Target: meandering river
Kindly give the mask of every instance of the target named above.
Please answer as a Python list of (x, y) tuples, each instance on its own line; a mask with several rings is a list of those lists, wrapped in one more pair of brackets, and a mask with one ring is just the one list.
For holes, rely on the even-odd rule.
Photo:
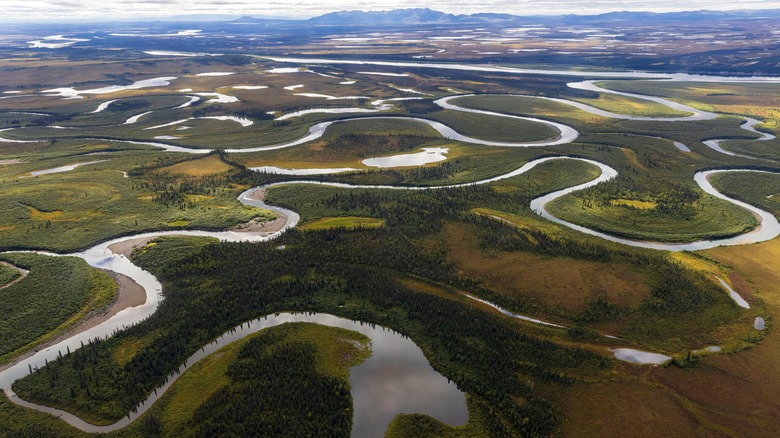
[(419, 347), (410, 340), (395, 332), (386, 328), (319, 313), (280, 313), (265, 316), (243, 324), (228, 331), (192, 355), (158, 388), (130, 414), (114, 424), (102, 426), (93, 425), (70, 413), (57, 409), (30, 403), (19, 398), (8, 385), (4, 385), (5, 394), (15, 403), (25, 407), (56, 416), (83, 431), (90, 433), (106, 433), (124, 428), (148, 411), (165, 393), (182, 373), (201, 360), (225, 346), (265, 329), (292, 322), (308, 322), (360, 332), (370, 338), (372, 355), (361, 364), (351, 369), (349, 379), (354, 410), (352, 437), (382, 436), (394, 417), (402, 413), (422, 413), (454, 426), (465, 424), (468, 418), (465, 395), (455, 385), (432, 368)]
[[(287, 216), (288, 220), (280, 232), (270, 235), (232, 231), (218, 232), (184, 231), (139, 234), (102, 243), (88, 250), (71, 255), (83, 258), (92, 266), (123, 274), (133, 279), (145, 289), (147, 298), (143, 305), (123, 310), (105, 322), (42, 350), (0, 372), (0, 385), (15, 402), (35, 409), (53, 412), (82, 430), (102, 432), (123, 427), (151, 406), (174, 380), (175, 376), (140, 408), (138, 413), (106, 429), (97, 428), (72, 415), (24, 402), (12, 395), (11, 384), (29, 373), (29, 367), (42, 367), (47, 360), (54, 360), (59, 351), (74, 350), (90, 339), (110, 336), (124, 327), (141, 322), (156, 311), (162, 297), (160, 283), (154, 276), (136, 266), (122, 255), (113, 253), (109, 248), (112, 244), (131, 239), (169, 235), (192, 235), (214, 237), (224, 241), (267, 241), (297, 224), (299, 217), (296, 212), (268, 205), (252, 196), (253, 192), (284, 184), (315, 184), (344, 188), (410, 190), (431, 190), (491, 183), (525, 173), (539, 164), (552, 160), (579, 160), (597, 166), (602, 173), (594, 180), (539, 197), (531, 202), (531, 208), (538, 214), (561, 225), (608, 240), (632, 246), (673, 251), (693, 250), (760, 242), (774, 238), (780, 234), (780, 224), (772, 214), (743, 202), (729, 198), (714, 189), (707, 179), (711, 175), (724, 172), (755, 172), (749, 169), (724, 169), (701, 171), (694, 176), (695, 181), (703, 191), (747, 209), (761, 219), (759, 227), (740, 236), (679, 244), (630, 240), (591, 230), (555, 217), (546, 210), (547, 203), (564, 195), (601, 183), (617, 176), (617, 171), (602, 163), (577, 157), (547, 157), (530, 161), (512, 172), (474, 182), (433, 187), (419, 186), (367, 185), (306, 181), (294, 181), (253, 188), (238, 196), (241, 203), (270, 209)], [(463, 394), (430, 367), (418, 347), (394, 332), (323, 314), (302, 315), (282, 314), (259, 319), (225, 334), (221, 340), (208, 346), (187, 361), (190, 365), (200, 357), (226, 343), (262, 329), (288, 321), (309, 321), (360, 331), (373, 339), (374, 356), (361, 365), (352, 369), (351, 378), (355, 408), (355, 436), (382, 431), (397, 412), (422, 412), (451, 424), (462, 424), (468, 417)], [(780, 78), (729, 78), (630, 72), (585, 72), (540, 70), (468, 65), (326, 60), (293, 58), (267, 58), (282, 62), (350, 64), (365, 64), (427, 68), (443, 68), (506, 73), (570, 75), (584, 77), (664, 79), (676, 81), (760, 82), (778, 82)], [(560, 145), (574, 141), (579, 135), (575, 129), (557, 122), (460, 107), (451, 102), (459, 96), (450, 96), (435, 101), (443, 108), (498, 117), (518, 119), (546, 124), (559, 132), (557, 137), (538, 142), (496, 142), (466, 136), (439, 122), (417, 117), (392, 117), (428, 124), (445, 138), (475, 144), (506, 147), (531, 147)], [(629, 116), (601, 110), (582, 103), (563, 99), (543, 98), (566, 104), (599, 116), (633, 120), (677, 121), (710, 120), (718, 115), (660, 98), (601, 89), (592, 81), (569, 83), (570, 87), (652, 101), (689, 114), (678, 117), (654, 118)], [(295, 146), (320, 138), (330, 125), (366, 119), (366, 116), (314, 124), (306, 135), (290, 142), (245, 149), (226, 149), (232, 153), (264, 151)], [(395, 388), (403, 388), (397, 402), (388, 403), (391, 407), (374, 416), (374, 405), (380, 396), (383, 402), (395, 396), (384, 391), (377, 393), (367, 389), (378, 382), (388, 382)], [(660, 363), (666, 356), (626, 349), (614, 349), (616, 358), (644, 363)], [(120, 141), (157, 147), (170, 151), (204, 154), (211, 151), (157, 142), (98, 139), (106, 141)], [(754, 130), (757, 121), (749, 118), (742, 128), (763, 136), (758, 140), (767, 140), (775, 137)], [(554, 327), (558, 325), (514, 314), (509, 316)], [(725, 140), (712, 140), (706, 145), (725, 154), (719, 143)], [(763, 320), (755, 324), (763, 330)], [(0, 141), (17, 141), (0, 137)], [(141, 81), (133, 86), (147, 85)]]

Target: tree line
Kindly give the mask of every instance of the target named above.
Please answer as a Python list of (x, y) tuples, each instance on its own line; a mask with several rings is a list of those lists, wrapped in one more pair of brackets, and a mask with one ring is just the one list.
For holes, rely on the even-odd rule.
[[(423, 350), (435, 369), (453, 381), (485, 408), (485, 423), (493, 425), (493, 435), (549, 435), (559, 420), (558, 413), (521, 375), (540, 381), (567, 383), (583, 370), (609, 370), (612, 361), (589, 350), (563, 345), (524, 332), (510, 319), (437, 295), (419, 292), (400, 280), (410, 277), (467, 291), (519, 312), (525, 304), (492, 291), (479, 282), (464, 276), (444, 251), (416, 243), (422, 238), (435, 235), (447, 221), (474, 224), (481, 247), (504, 251), (527, 251), (542, 255), (606, 262), (625, 263), (656, 270), (651, 294), (636, 312), (643, 315), (658, 314), (678, 318), (700, 313), (715, 304), (727, 302), (725, 295), (704, 278), (665, 258), (636, 251), (611, 249), (599, 243), (560, 238), (535, 229), (522, 229), (469, 212), (474, 205), (507, 202), (507, 196), (517, 196), (518, 208), (526, 208), (531, 192), (499, 193), (488, 187), (478, 186), (443, 190), (396, 192), (384, 191), (342, 191), (322, 201), (337, 209), (362, 208), (385, 220), (387, 226), (381, 229), (289, 231), (277, 240), (265, 244), (237, 243), (209, 244), (190, 250), (165, 251), (166, 241), (133, 256), (135, 261), (163, 281), (165, 297), (155, 315), (105, 341), (97, 341), (83, 352), (68, 355), (15, 384), (14, 388), (22, 397), (52, 406), (69, 407), (107, 421), (115, 421), (128, 413), (196, 350), (232, 327), (259, 316), (282, 311), (318, 311), (385, 326), (413, 339)], [(141, 349), (124, 363), (114, 361), (114, 353), (126, 343), (145, 339)], [(236, 420), (252, 423), (251, 414), (226, 397), (217, 403), (244, 412)], [(225, 418), (216, 404), (211, 407), (210, 427), (219, 427)]]

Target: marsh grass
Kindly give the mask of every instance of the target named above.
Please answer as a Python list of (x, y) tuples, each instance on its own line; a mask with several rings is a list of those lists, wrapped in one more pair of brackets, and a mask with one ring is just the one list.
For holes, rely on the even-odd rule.
[[(164, 154), (148, 156), (133, 152), (119, 152), (91, 157), (109, 161), (79, 168), (69, 172), (22, 179), (15, 176), (29, 169), (49, 168), (88, 159), (64, 156), (42, 163), (38, 161), (3, 170), (10, 173), (0, 185), (2, 192), (0, 196), (0, 247), (21, 249), (44, 248), (61, 252), (76, 250), (109, 238), (143, 231), (162, 230), (185, 227), (197, 229), (222, 230), (258, 217), (269, 218), (273, 215), (268, 211), (240, 204), (236, 198), (241, 189), (229, 185), (217, 187), (207, 196), (191, 196), (182, 204), (163, 204), (154, 200), (161, 193), (151, 189), (144, 183), (145, 177), (124, 178), (121, 171), (130, 171), (141, 162), (155, 167), (155, 157), (174, 157)], [(212, 159), (195, 157), (204, 161), (184, 162), (177, 170), (221, 171), (224, 167)]]

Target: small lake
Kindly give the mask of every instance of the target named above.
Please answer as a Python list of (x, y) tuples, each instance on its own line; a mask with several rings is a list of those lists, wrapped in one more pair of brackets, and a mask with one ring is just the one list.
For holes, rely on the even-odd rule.
[(612, 350), (615, 358), (630, 363), (650, 365), (660, 365), (672, 359), (670, 357), (662, 354), (646, 352), (628, 348), (618, 348)]
[(130, 90), (146, 88), (163, 87), (170, 85), (170, 81), (177, 79), (177, 77), (160, 77), (158, 78), (147, 79), (137, 81), (130, 85), (113, 85), (100, 88), (83, 90), (76, 90), (71, 87), (58, 88), (47, 90), (43, 90), (42, 93), (55, 93), (48, 96), (59, 96), (67, 98), (81, 97), (82, 94), (107, 94)]
[[(295, 314), (285, 313), (267, 316), (241, 325), (226, 333), (191, 356), (166, 384), (159, 388), (129, 416), (110, 426), (94, 426), (69, 413), (19, 400), (10, 389), (12, 382), (28, 374), (28, 367), (43, 367), (46, 360), (54, 360), (60, 351), (79, 349), (80, 344), (96, 337), (107, 337), (126, 326), (140, 322), (155, 312), (162, 298), (161, 284), (154, 276), (131, 263), (126, 257), (112, 253), (108, 248), (113, 244), (124, 240), (165, 235), (182, 235), (215, 237), (224, 241), (268, 241), (279, 234), (263, 235), (230, 231), (223, 232), (180, 231), (139, 234), (102, 243), (86, 251), (72, 255), (82, 258), (92, 266), (121, 273), (133, 279), (145, 289), (147, 297), (143, 305), (123, 310), (107, 321), (38, 352), (32, 356), (0, 371), (0, 385), (14, 402), (32, 409), (50, 413), (87, 432), (107, 432), (125, 427), (151, 407), (182, 372), (198, 360), (229, 343), (264, 329), (288, 322), (309, 322), (358, 331), (372, 339), (372, 356), (360, 365), (351, 369), (350, 376), (354, 406), (353, 436), (383, 436), (390, 421), (399, 413), (422, 413), (452, 425), (463, 425), (468, 419), (465, 394), (431, 367), (421, 350), (410, 340), (391, 330), (378, 326), (349, 320), (326, 314)], [(268, 208), (264, 202), (250, 198), (254, 188), (241, 194), (239, 200), (244, 204)], [(295, 226), (299, 219), (295, 212), (276, 207), (272, 208), (289, 216), (285, 229)]]
[(421, 166), (427, 164), (446, 160), (445, 154), (449, 152), (449, 148), (423, 148), (422, 152), (410, 154), (405, 154), (383, 157), (372, 158), (361, 161), (366, 166), (382, 168), (413, 166)]
[(151, 408), (164, 394), (181, 374), (194, 364), (227, 345), (268, 328), (291, 322), (308, 322), (358, 331), (371, 339), (372, 356), (361, 364), (351, 369), (349, 379), (354, 410), (352, 436), (357, 437), (383, 436), (393, 418), (400, 413), (422, 413), (448, 424), (456, 426), (464, 424), (468, 418), (465, 394), (430, 366), (422, 351), (414, 342), (398, 333), (380, 326), (353, 321), (327, 314), (280, 313), (263, 317), (241, 325), (227, 332), (192, 355), (174, 373), (130, 414), (114, 424), (106, 426), (95, 426), (69, 413), (19, 400), (6, 384), (5, 393), (20, 405), (57, 416), (78, 428), (89, 433), (104, 433), (121, 429), (129, 425)]
[(30, 172), (30, 176), (34, 177), (44, 175), (50, 174), (61, 173), (71, 171), (78, 167), (88, 165), (104, 162), (109, 160), (98, 160), (92, 161), (79, 163), (48, 169)]

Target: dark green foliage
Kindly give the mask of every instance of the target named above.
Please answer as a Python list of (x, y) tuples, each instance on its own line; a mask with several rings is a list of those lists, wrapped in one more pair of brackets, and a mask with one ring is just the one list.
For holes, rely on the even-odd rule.
[(202, 117), (210, 115), (219, 114), (224, 114), (229, 112), (223, 105), (211, 104), (213, 105), (200, 106), (197, 110), (193, 111), (192, 116), (195, 117)]
[(139, 428), (139, 432), (144, 438), (149, 437), (147, 438), (159, 437), (161, 434), (161, 426), (160, 421), (154, 414), (150, 414), (143, 418), (140, 422)]
[(589, 301), (583, 311), (578, 315), (577, 320), (583, 322), (599, 322), (615, 320), (616, 319), (627, 313), (628, 309), (623, 308), (619, 306), (609, 302), (605, 296), (601, 295), (594, 300)]
[(241, 110), (233, 112), (233, 114), (239, 117), (249, 118), (257, 120), (270, 120), (274, 118), (274, 115), (270, 114), (266, 110), (262, 109), (248, 109), (246, 110)]
[(405, 180), (422, 182), (434, 180), (442, 180), (451, 177), (460, 171), (470, 159), (470, 157), (461, 157), (446, 161), (436, 166), (422, 166), (411, 169), (399, 171), (401, 173), (405, 175)]
[[(641, 200), (655, 203), (656, 207), (642, 211), (645, 215), (664, 216), (680, 220), (691, 220), (696, 214), (696, 204), (701, 196), (700, 192), (688, 185), (666, 182), (662, 180), (654, 180), (651, 188), (646, 184), (640, 184), (633, 177), (620, 175), (615, 179), (576, 193), (577, 197), (583, 200), (585, 207), (594, 204), (600, 207), (607, 207), (612, 205), (612, 201), (620, 199)], [(637, 210), (636, 208), (628, 205), (620, 205), (624, 208)]]
[(75, 114), (69, 114), (53, 113), (48, 116), (34, 119), (30, 123), (31, 125), (40, 126), (45, 126), (49, 125), (53, 123), (62, 122), (70, 120), (74, 118)]
[(349, 389), (340, 379), (320, 374), (315, 368), (316, 348), (314, 344), (303, 342), (289, 342), (275, 346), (283, 335), (276, 331), (255, 337), (242, 347), (238, 357), (230, 366), (227, 373), (232, 381), (230, 385), (218, 391), (199, 407), (192, 420), (195, 431), (191, 436), (198, 437), (231, 436), (312, 436), (333, 437), (350, 435), (352, 420), (352, 401)]
[(155, 158), (151, 163), (144, 166), (141, 166), (128, 170), (128, 176), (149, 176), (150, 173), (159, 169), (179, 163), (196, 159), (201, 157), (194, 158), (190, 157), (177, 157), (170, 155), (172, 156), (160, 156)]
[[(467, 291), (519, 312), (526, 303), (510, 300), (461, 275), (442, 249), (425, 249), (415, 244), (415, 238), (433, 235), (449, 220), (475, 224), (482, 247), (505, 251), (530, 251), (542, 255), (631, 264), (654, 270), (653, 297), (629, 315), (641, 327), (641, 316), (658, 313), (662, 325), (716, 305), (728, 307), (728, 299), (714, 285), (663, 257), (635, 251), (610, 249), (599, 244), (554, 237), (537, 230), (519, 229), (496, 220), (467, 212), (483, 196), (493, 203), (514, 195), (523, 209), (526, 191), (499, 193), (488, 187), (469, 187), (456, 189), (400, 192), (383, 191), (339, 191), (322, 201), (331, 209), (368, 211), (386, 221), (387, 228), (351, 231), (335, 229), (309, 232), (290, 231), (271, 244), (234, 243), (203, 246), (201, 250), (180, 251), (174, 239), (159, 242), (136, 260), (164, 282), (165, 297), (158, 311), (144, 322), (93, 346), (15, 384), (16, 391), (28, 398), (54, 406), (73, 406), (93, 417), (116, 420), (132, 409), (197, 349), (230, 328), (258, 316), (281, 311), (313, 311), (324, 312), (387, 326), (411, 338), (423, 349), (433, 366), (486, 407), (484, 423), (497, 425), (501, 433), (525, 435), (549, 434), (558, 420), (556, 409), (539, 397), (525, 379), (567, 383), (576, 375), (610, 367), (610, 360), (592, 352), (562, 345), (521, 332), (515, 321), (453, 300), (412, 290), (397, 279), (413, 277)], [(148, 343), (126, 363), (120, 366), (110, 360), (112, 350), (125, 339), (149, 339)], [(611, 304), (596, 300), (582, 321), (601, 321), (620, 315)], [(224, 396), (225, 412), (215, 403), (212, 410), (215, 420), (243, 408), (230, 404), (231, 397)], [(588, 327), (568, 333), (573, 338), (593, 338)], [(633, 331), (633, 339), (651, 336)], [(236, 397), (250, 396), (236, 388)], [(277, 251), (278, 245), (286, 245), (286, 251)]]
[[(565, 257), (601, 262), (630, 264), (639, 270), (650, 271), (651, 293), (637, 309), (629, 309), (610, 303), (603, 297), (597, 297), (576, 317), (576, 321), (583, 323), (595, 323), (633, 317), (635, 324), (642, 324), (642, 318), (653, 316), (667, 319), (667, 326), (674, 326), (682, 315), (691, 315), (691, 319), (697, 319), (694, 314), (718, 306), (723, 313), (718, 316), (710, 315), (713, 320), (704, 323), (717, 324), (714, 320), (722, 321), (736, 316), (737, 309), (718, 286), (702, 276), (663, 256), (627, 250), (614, 250), (600, 244), (554, 237), (538, 230), (527, 229), (520, 230), (487, 217), (472, 215), (465, 218), (475, 224), (481, 247), (486, 251), (528, 251), (542, 255)], [(510, 309), (527, 309), (525, 302), (488, 291), (483, 291), (480, 295)]]
[(194, 207), (196, 203), (187, 201), (186, 195), (214, 195), (225, 189), (229, 188), (229, 180), (225, 175), (206, 176), (195, 179), (182, 179), (177, 176), (167, 175), (156, 175), (153, 180), (152, 178), (138, 184), (141, 189), (155, 192), (159, 194), (153, 198), (154, 202), (165, 205), (167, 207), (174, 207), (183, 210)]
[(155, 239), (154, 250), (148, 250), (152, 247), (137, 247), (132, 254), (132, 258), (137, 261), (146, 266), (163, 266), (175, 263), (179, 261), (185, 260), (200, 251), (201, 248), (209, 244), (217, 242), (217, 239), (206, 237), (180, 236), (172, 237), (166, 236)]
[[(226, 153), (222, 150), (217, 150), (205, 155), (186, 159), (159, 158), (151, 165), (136, 168), (128, 172), (129, 175), (144, 177), (142, 182), (133, 187), (141, 190), (157, 192), (158, 196), (154, 197), (154, 201), (163, 204), (167, 207), (174, 206), (184, 209), (193, 207), (194, 203), (186, 201), (186, 194), (201, 195), (215, 195), (228, 188), (235, 177), (245, 172), (250, 172), (244, 166), (228, 160)], [(174, 175), (159, 170), (180, 163), (202, 159), (211, 155), (217, 155), (221, 161), (235, 168), (219, 174), (195, 177), (178, 174)]]
[(780, 173), (773, 171), (773, 173), (739, 172), (737, 173), (720, 173), (712, 175), (711, 180), (715, 187), (724, 194), (728, 196), (742, 201), (769, 211), (780, 217)]
[[(464, 390), (493, 406), (493, 415), (523, 434), (550, 431), (558, 418), (551, 406), (534, 395), (531, 388), (517, 379), (518, 372), (557, 381), (567, 381), (567, 369), (609, 367), (609, 360), (583, 350), (567, 347), (519, 333), (512, 321), (450, 300), (409, 290), (395, 280), (396, 272), (460, 284), (454, 268), (440, 253), (429, 253), (415, 249), (404, 235), (390, 230), (381, 229), (350, 232), (335, 230), (302, 233), (288, 232), (281, 241), (268, 245), (244, 244), (209, 245), (192, 257), (162, 266), (145, 266), (165, 281), (166, 298), (158, 311), (147, 321), (107, 341), (94, 344), (97, 354), (91, 349), (64, 358), (65, 365), (52, 364), (47, 369), (17, 383), (15, 387), (20, 393), (58, 405), (73, 405), (70, 389), (74, 386), (78, 398), (93, 401), (77, 406), (99, 416), (113, 410), (113, 419), (119, 418), (141, 400), (188, 356), (202, 345), (225, 330), (253, 317), (283, 310), (318, 310), (385, 325), (413, 338), (426, 352), (434, 367), (453, 380)], [(108, 357), (112, 347), (127, 337), (143, 337), (151, 333), (161, 334), (122, 367), (113, 364)], [(275, 250), (278, 243), (286, 244), (288, 251)], [(113, 408), (102, 410), (98, 407), (112, 404)], [(48, 378), (52, 371), (58, 378)], [(517, 398), (528, 402), (518, 404)]]
[(696, 355), (689, 351), (685, 357), (681, 358), (673, 358), (670, 363), (670, 365), (674, 365), (681, 368), (693, 368), (699, 365), (701, 360), (700, 356)]
[(423, 99), (419, 100), (413, 100), (403, 101), (399, 102), (399, 106), (409, 113), (416, 115), (423, 115), (432, 113), (442, 111), (442, 107), (433, 103), (433, 101), (429, 99)]
[[(304, 205), (291, 199), (285, 186), (274, 188), (267, 196), (268, 202), (300, 212), (304, 206), (307, 211), (322, 209), (330, 214), (337, 211), (346, 214), (359, 214), (385, 218), (389, 226), (400, 228), (403, 232), (413, 236), (438, 230), (443, 222), (448, 219), (461, 219), (466, 211), (477, 206), (492, 208), (499, 208), (503, 211), (522, 211), (527, 209), (530, 202), (538, 193), (529, 188), (508, 192), (499, 192), (488, 186), (476, 185), (457, 188), (405, 191), (349, 190), (340, 190), (313, 201), (316, 206), (309, 204)], [(474, 217), (467, 213), (468, 220), (480, 224), (487, 224), (492, 229), (495, 225), (495, 219)], [(515, 238), (516, 231), (510, 227), (502, 226), (503, 235), (509, 238)], [(289, 191), (293, 191), (297, 187), (291, 186)], [(284, 193), (279, 195), (276, 191)]]
[(152, 104), (147, 100), (131, 99), (127, 99), (125, 100), (119, 100), (111, 103), (108, 107), (108, 111), (117, 112), (130, 111), (143, 109), (148, 107)]
[(713, 282), (703, 282), (700, 278), (696, 278), (689, 272), (679, 266), (669, 263), (670, 264), (655, 266), (657, 275), (665, 281), (653, 286), (650, 297), (641, 305), (652, 313), (658, 315), (678, 315), (698, 310), (702, 310), (725, 299), (725, 294)]
[(324, 150), (327, 156), (331, 156), (342, 157), (347, 152), (357, 157), (367, 157), (374, 156), (378, 153), (403, 152), (415, 149), (421, 145), (437, 139), (437, 138), (420, 135), (398, 134), (384, 135), (351, 133), (341, 135), (334, 139), (327, 141), (324, 146)]
[(274, 116), (269, 114), (267, 110), (260, 108), (239, 110), (237, 111), (229, 110), (223, 106), (219, 105), (209, 105), (207, 106), (202, 106), (193, 112), (193, 117), (202, 117), (212, 115), (234, 115), (238, 117), (248, 118), (258, 120), (270, 120), (274, 118)]
[(595, 331), (589, 328), (579, 325), (575, 325), (568, 329), (567, 334), (572, 341), (583, 342), (590, 342), (597, 341), (602, 335)]

